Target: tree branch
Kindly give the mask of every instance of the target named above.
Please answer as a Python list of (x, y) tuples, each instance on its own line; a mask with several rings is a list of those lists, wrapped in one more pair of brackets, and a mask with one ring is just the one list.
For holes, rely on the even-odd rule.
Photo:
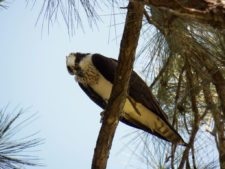
[(107, 161), (111, 147), (116, 128), (118, 124), (120, 115), (122, 110), (124, 106), (125, 100), (127, 96), (127, 92), (129, 81), (133, 66), (134, 59), (140, 33), (142, 23), (144, 4), (140, 2), (134, 0), (130, 0), (129, 2), (125, 25), (123, 35), (120, 46), (119, 63), (117, 68), (113, 87), (108, 106), (106, 107), (106, 111), (103, 119), (103, 123), (100, 131), (95, 150), (92, 163), (92, 169), (105, 169), (107, 165)]
[(170, 64), (172, 57), (168, 57), (167, 61), (166, 62), (161, 69), (158, 75), (155, 77), (153, 82), (151, 83), (150, 88), (151, 90), (153, 87), (156, 83), (157, 81), (158, 83), (158, 81), (162, 76), (168, 68)]
[(143, 0), (146, 4), (150, 5), (167, 12), (175, 16), (186, 19), (193, 19), (201, 23), (210, 25), (215, 28), (217, 28), (223, 30), (225, 27), (225, 4), (223, 1), (203, 0), (196, 1), (194, 0), (181, 1), (175, 0), (159, 0), (161, 1), (155, 0)]
[(187, 81), (190, 91), (189, 95), (194, 119), (193, 118), (192, 129), (190, 137), (188, 144), (183, 153), (183, 155), (180, 163), (178, 169), (183, 169), (184, 167), (185, 161), (189, 160), (188, 159), (188, 155), (191, 148), (194, 144), (194, 141), (196, 136), (199, 129), (199, 125), (200, 121), (199, 116), (199, 111), (197, 106), (197, 102), (196, 93), (192, 90), (194, 85), (193, 76), (192, 72), (191, 71), (191, 67), (189, 63), (189, 62), (187, 57), (185, 60), (185, 67), (186, 71)]
[(225, 168), (225, 144), (224, 127), (224, 123), (221, 119), (221, 112), (218, 108), (216, 104), (214, 103), (212, 94), (210, 90), (210, 83), (204, 81), (204, 83), (202, 82), (204, 98), (205, 98), (205, 101), (209, 109), (212, 113), (211, 113), (214, 119), (216, 133), (218, 133), (215, 135), (216, 141), (219, 146), (217, 146), (219, 154), (220, 164), (221, 169)]

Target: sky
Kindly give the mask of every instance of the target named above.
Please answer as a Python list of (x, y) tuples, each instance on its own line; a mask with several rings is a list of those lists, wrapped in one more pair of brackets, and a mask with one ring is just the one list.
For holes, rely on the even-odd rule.
[[(40, 19), (36, 25), (37, 18), (40, 11), (41, 5), (37, 3), (33, 6), (22, 1), (14, 0), (7, 3), (8, 9), (0, 9), (0, 49), (1, 53), (0, 60), (0, 75), (1, 79), (0, 90), (0, 109), (8, 105), (8, 113), (10, 113), (10, 109), (25, 109), (27, 116), (34, 116), (36, 117), (22, 132), (18, 133), (16, 137), (39, 131), (38, 137), (45, 139), (44, 143), (38, 147), (38, 151), (34, 153), (39, 156), (46, 169), (59, 169), (90, 168), (94, 149), (100, 126), (100, 113), (102, 110), (90, 100), (82, 91), (71, 76), (67, 72), (65, 61), (65, 57), (71, 52), (81, 52), (100, 53), (107, 56), (117, 58), (119, 51), (119, 47), (121, 32), (123, 26), (123, 22), (118, 21), (117, 34), (115, 34), (111, 26), (110, 10), (103, 12), (102, 22), (99, 22), (98, 28), (92, 29), (84, 22), (84, 31), (78, 27), (73, 36), (69, 36), (66, 28), (63, 22), (60, 18), (48, 29), (46, 22), (42, 28), (42, 19)], [(125, 135), (134, 131), (133, 129), (122, 124), (119, 124), (114, 141), (108, 164), (108, 169), (117, 168), (131, 168), (129, 160), (132, 160), (129, 149), (123, 148), (127, 143)], [(44, 167), (35, 167), (39, 169)]]

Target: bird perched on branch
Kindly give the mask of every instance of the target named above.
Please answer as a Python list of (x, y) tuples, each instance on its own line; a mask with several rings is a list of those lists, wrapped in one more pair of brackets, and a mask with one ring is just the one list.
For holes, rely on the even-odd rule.
[[(177, 144), (185, 145), (186, 144), (182, 138), (169, 122), (166, 115), (153, 95), (151, 91), (144, 81), (133, 71), (130, 80), (128, 89), (128, 93), (120, 120), (124, 123), (128, 125), (152, 134), (164, 140)], [(105, 57), (99, 54), (81, 53), (70, 53), (66, 60), (67, 67), (68, 71), (71, 75), (75, 75), (75, 78), (79, 85), (88, 96), (98, 105), (102, 108), (105, 109), (109, 100), (112, 89), (115, 74), (118, 63), (115, 59)]]

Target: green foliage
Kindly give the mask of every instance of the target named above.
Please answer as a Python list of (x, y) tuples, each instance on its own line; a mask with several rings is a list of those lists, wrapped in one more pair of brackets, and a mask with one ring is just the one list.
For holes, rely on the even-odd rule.
[[(209, 166), (219, 166), (220, 161), (218, 155), (223, 151), (221, 146), (218, 146), (218, 142), (224, 142), (216, 139), (221, 135), (221, 131), (215, 129), (216, 125), (222, 126), (224, 133), (224, 121), (217, 125), (218, 121), (214, 117), (214, 113), (219, 114), (222, 118), (225, 113), (222, 108), (220, 99), (221, 91), (217, 90), (216, 82), (213, 79), (215, 72), (223, 74), (223, 81), (225, 69), (224, 55), (225, 51), (224, 44), (224, 36), (223, 32), (195, 22), (178, 18), (174, 19), (173, 16), (164, 13), (152, 7), (149, 10), (149, 16), (151, 16), (152, 22), (144, 26), (149, 27), (155, 27), (155, 33), (150, 36), (148, 42), (144, 41), (143, 49), (139, 55), (149, 57), (146, 70), (151, 73), (145, 73), (153, 77), (155, 75), (151, 86), (163, 108), (169, 116), (171, 122), (189, 142), (190, 149), (187, 148), (188, 156), (181, 155), (184, 159), (180, 158), (178, 163), (182, 163), (183, 167), (174, 164), (174, 159), (171, 158), (171, 168), (188, 168), (188, 166), (192, 168), (212, 168)], [(211, 94), (213, 102), (209, 103), (206, 96), (206, 90)], [(172, 157), (178, 158), (178, 155), (172, 151), (169, 151)], [(216, 108), (217, 112), (211, 112), (212, 103)], [(173, 20), (168, 25), (168, 20)], [(213, 65), (216, 71), (212, 71)], [(156, 63), (160, 66), (155, 68)], [(209, 88), (204, 88), (208, 84)], [(144, 28), (148, 30), (153, 28)], [(148, 23), (148, 20), (143, 21)], [(191, 141), (193, 137), (194, 142)], [(208, 145), (212, 145), (210, 148)]]
[(33, 119), (30, 117), (25, 117), (24, 111), (22, 109), (16, 113), (12, 111), (13, 112), (5, 112), (7, 111), (2, 109), (1, 111), (0, 109), (0, 168), (5, 169), (16, 169), (23, 168), (26, 166), (34, 166), (41, 165), (37, 162), (40, 161), (28, 151), (32, 150), (36, 150), (34, 148), (38, 146), (42, 143), (42, 139), (34, 138), (36, 134), (33, 134), (29, 136), (27, 135), (23, 137), (19, 137), (17, 133), (21, 133), (21, 129), (25, 129), (26, 125)]

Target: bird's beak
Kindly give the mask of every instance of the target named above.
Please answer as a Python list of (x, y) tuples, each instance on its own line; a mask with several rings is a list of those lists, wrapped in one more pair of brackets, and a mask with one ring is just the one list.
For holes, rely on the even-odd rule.
[(67, 69), (70, 75), (74, 75), (75, 74), (73, 69), (69, 66), (67, 66)]

